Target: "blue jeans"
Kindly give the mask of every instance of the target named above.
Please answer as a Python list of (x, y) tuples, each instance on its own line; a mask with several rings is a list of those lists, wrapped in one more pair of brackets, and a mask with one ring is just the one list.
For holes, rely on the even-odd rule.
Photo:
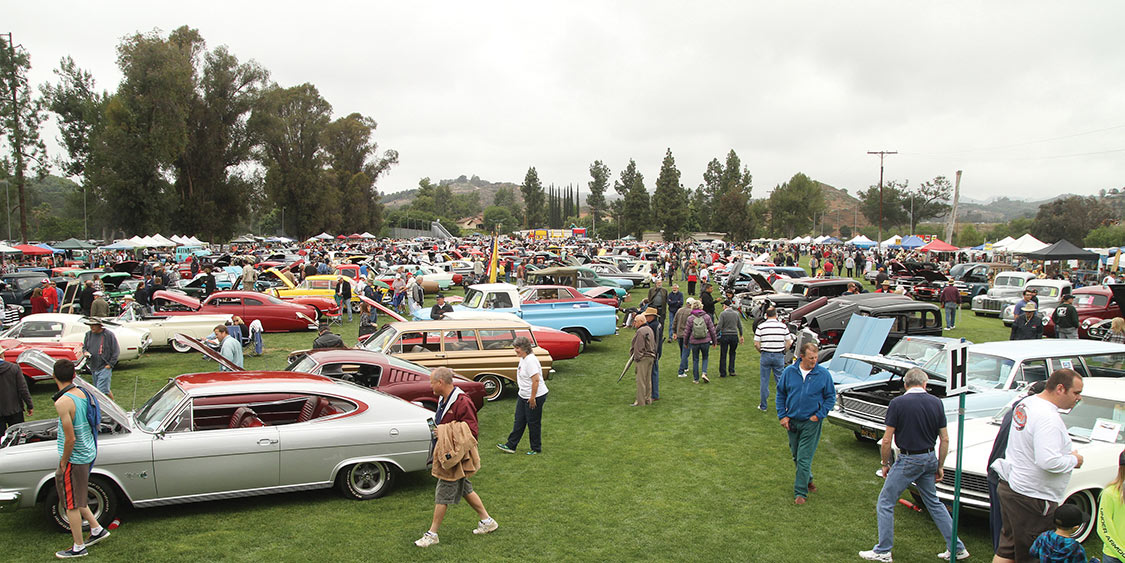
[(956, 316), (956, 312), (958, 308), (958, 304), (954, 302), (947, 302), (943, 304), (945, 309), (946, 323), (946, 327), (949, 328), (955, 326)]
[(796, 469), (796, 475), (794, 485), (794, 491), (795, 497), (808, 497), (808, 485), (812, 480), (811, 463), (818, 445), (823, 421), (800, 420), (790, 419), (788, 436), (791, 453)]
[(335, 299), (337, 304), (340, 308), (341, 319), (342, 319), (346, 308), (348, 318), (348, 322), (352, 322), (352, 313), (350, 299), (346, 299), (338, 295), (337, 295)]
[(529, 430), (530, 450), (541, 453), (541, 419), (544, 406), (549, 393), (536, 398), (536, 409), (530, 409), (529, 400), (517, 397), (514, 425), (506, 443), (508, 448), (514, 450), (522, 438), (525, 428)]
[[(873, 551), (879, 553), (890, 552), (893, 547), (894, 525), (894, 510), (900, 496), (913, 482), (925, 507), (948, 546), (952, 533), (952, 519), (949, 512), (936, 495), (935, 476), (939, 467), (936, 455), (932, 452), (913, 455), (900, 453), (886, 478), (877, 501), (876, 509), (879, 540)], [(958, 538), (955, 553), (966, 548)]]
[(690, 351), (690, 346), (686, 344), (683, 338), (677, 339), (680, 349), (680, 363), (677, 374), (681, 374), (686, 373)]
[(775, 385), (784, 367), (784, 353), (778, 352), (762, 352), (760, 360), (760, 401), (759, 408), (766, 409), (771, 387), (770, 375), (773, 375), (773, 385)]
[[(736, 351), (739, 344), (737, 335), (723, 335), (719, 337), (720, 355), (720, 361), (719, 368), (720, 376), (724, 377), (728, 374), (735, 375), (735, 363)], [(729, 353), (729, 365), (726, 361)]]
[(111, 390), (112, 368), (107, 366), (93, 371), (92, 372), (93, 381), (96, 388), (104, 394), (108, 395)]
[(651, 399), (659, 399), (658, 385), (659, 383), (659, 362), (660, 358), (659, 354), (653, 362), (651, 373)]
[(263, 346), (262, 333), (259, 331), (251, 331), (251, 337), (254, 344), (255, 355), (261, 355), (263, 351)]
[(695, 344), (690, 344), (692, 360), (692, 367), (693, 377), (695, 381), (700, 381), (700, 355), (702, 355), (702, 373), (706, 373), (708, 365), (708, 358), (710, 342)]
[[(671, 338), (674, 331), (674, 323), (669, 321), (668, 326), (667, 338)], [(678, 310), (678, 308), (674, 310), (669, 309), (668, 314), (668, 319), (674, 319), (675, 315)]]

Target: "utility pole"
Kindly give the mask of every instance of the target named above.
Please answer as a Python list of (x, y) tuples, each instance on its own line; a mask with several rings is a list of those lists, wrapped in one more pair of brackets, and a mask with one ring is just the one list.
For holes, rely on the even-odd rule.
[(956, 170), (956, 179), (951, 209), (945, 232), (946, 237), (945, 242), (952, 244), (952, 238), (954, 233), (959, 200), (959, 188), (962, 174), (962, 170)]
[(887, 151), (868, 151), (867, 154), (875, 155), (879, 155), (880, 161), (879, 195), (879, 221), (878, 236), (879, 240), (875, 242), (880, 245), (882, 241), (883, 217), (883, 186), (884, 160), (885, 155), (898, 154), (897, 151)]

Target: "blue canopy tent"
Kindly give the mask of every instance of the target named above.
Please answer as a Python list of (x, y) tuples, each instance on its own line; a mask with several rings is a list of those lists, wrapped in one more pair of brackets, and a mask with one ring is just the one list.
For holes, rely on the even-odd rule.
[(50, 251), (55, 254), (61, 254), (65, 252), (64, 250), (57, 249), (53, 247), (46, 243), (40, 243), (36, 245), (36, 246)]
[(987, 247), (994, 244), (990, 242), (986, 242), (974, 247), (971, 247), (971, 250), (975, 250), (980, 251), (986, 250), (986, 246)]
[(837, 244), (841, 242), (838, 238), (832, 237), (830, 237), (822, 241), (822, 244)]
[(927, 243), (919, 237), (915, 235), (910, 235), (903, 238), (899, 245), (903, 248), (910, 249), (915, 249), (923, 246)]
[(113, 244), (101, 247), (101, 249), (108, 250), (132, 250), (136, 248), (134, 245), (126, 241), (121, 241)]

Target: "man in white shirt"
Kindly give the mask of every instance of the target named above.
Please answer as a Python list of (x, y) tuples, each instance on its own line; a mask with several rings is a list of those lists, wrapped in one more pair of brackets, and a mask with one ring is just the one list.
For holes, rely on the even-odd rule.
[(1082, 465), (1084, 457), (1074, 449), (1067, 429), (1058, 411), (1073, 408), (1080, 399), (1083, 386), (1082, 377), (1073, 369), (1060, 369), (1051, 374), (1042, 393), (1026, 399), (1015, 406), (1005, 457), (994, 461), (993, 466), (1000, 478), (998, 491), (1003, 519), (1000, 541), (993, 563), (1004, 562), (1038, 561), (1029, 555), (1030, 546), (1041, 532), (1053, 528), (1054, 511), (1062, 501), (1072, 470)]

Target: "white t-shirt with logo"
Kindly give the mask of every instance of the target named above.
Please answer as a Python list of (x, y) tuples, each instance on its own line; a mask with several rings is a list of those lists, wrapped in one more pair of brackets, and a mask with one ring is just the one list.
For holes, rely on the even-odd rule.
[(1038, 396), (1032, 396), (1015, 406), (1005, 457), (994, 462), (993, 467), (1002, 478), (1006, 480), (1013, 491), (1026, 496), (1061, 503), (1077, 460), (1072, 453), (1074, 449), (1067, 428), (1054, 404)]
[(532, 376), (538, 372), (540, 377), (536, 398), (545, 395), (548, 391), (542, 371), (541, 363), (534, 354), (529, 354), (520, 360), (517, 371), (518, 396), (526, 400), (531, 398), (532, 384)]

